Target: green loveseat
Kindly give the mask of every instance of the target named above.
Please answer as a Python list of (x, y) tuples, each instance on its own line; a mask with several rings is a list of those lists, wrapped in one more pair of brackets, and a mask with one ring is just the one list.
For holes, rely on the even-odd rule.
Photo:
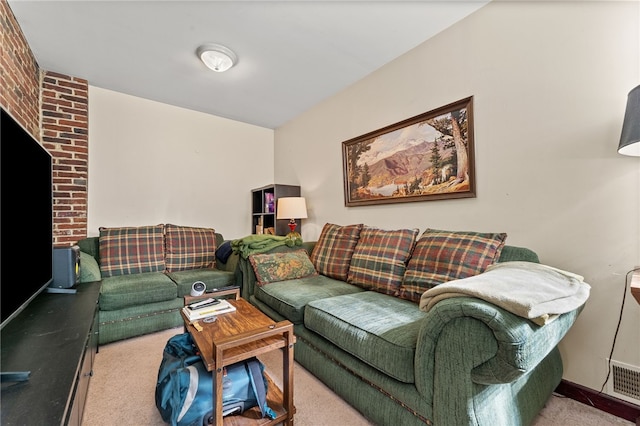
[[(428, 313), (421, 310), (415, 296), (399, 297), (401, 287), (411, 281), (403, 276), (399, 281), (400, 287), (362, 285), (357, 275), (373, 271), (372, 277), (389, 275), (395, 267), (395, 273), (407, 274), (412, 261), (419, 265), (418, 245), (409, 241), (404, 250), (391, 237), (369, 238), (369, 243), (384, 245), (378, 254), (393, 260), (382, 267), (371, 247), (358, 251), (357, 245), (363, 244), (362, 225), (339, 226), (327, 223), (317, 242), (306, 242), (300, 247), (279, 246), (269, 251), (239, 257), (238, 267), (242, 275), (242, 296), (275, 320), (288, 320), (293, 323), (296, 336), (295, 359), (308, 370), (375, 424), (392, 426), (418, 424), (462, 426), (466, 425), (509, 426), (530, 424), (542, 408), (562, 378), (563, 366), (557, 345), (578, 317), (585, 303), (558, 316), (546, 325), (540, 325), (486, 301), (473, 297), (454, 297), (439, 301)], [(529, 249), (504, 245), (503, 233), (499, 235), (488, 256), (465, 253), (460, 257), (456, 250), (433, 251), (434, 245), (425, 252), (455, 255), (454, 269), (465, 263), (485, 262), (481, 269), (497, 262), (539, 262), (538, 255)], [(305, 250), (317, 272), (309, 274), (300, 248)], [(425, 288), (437, 285), (433, 277), (423, 274), (422, 283), (431, 281)], [(342, 280), (325, 275), (343, 274)], [(471, 233), (471, 239), (487, 235)], [(305, 270), (306, 277), (295, 272)]]
[(188, 295), (194, 282), (202, 281), (208, 289), (237, 285), (236, 267), (238, 255), (232, 253), (221, 260), (220, 249), (225, 241), (221, 234), (210, 228), (194, 228), (168, 224), (144, 227), (101, 228), (99, 237), (90, 237), (80, 240), (77, 244), (80, 248), (80, 282), (101, 281), (98, 316), (99, 330), (99, 345), (179, 326), (183, 323), (179, 311), (184, 304), (183, 296)]

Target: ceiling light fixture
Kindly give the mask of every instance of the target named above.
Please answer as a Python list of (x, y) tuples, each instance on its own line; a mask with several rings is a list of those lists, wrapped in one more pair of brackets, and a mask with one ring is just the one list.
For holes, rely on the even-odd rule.
[(223, 45), (209, 43), (199, 46), (196, 52), (198, 56), (207, 67), (216, 72), (223, 72), (234, 66), (237, 61), (237, 57), (233, 51)]

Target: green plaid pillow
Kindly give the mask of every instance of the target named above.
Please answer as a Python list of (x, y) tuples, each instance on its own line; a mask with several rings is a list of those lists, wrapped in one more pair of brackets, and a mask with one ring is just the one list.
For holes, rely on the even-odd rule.
[(166, 262), (167, 272), (173, 272), (196, 269), (209, 268), (215, 268), (215, 263), (216, 241), (215, 230), (211, 228), (203, 228), (180, 226), (170, 224), (165, 225), (166, 251)]
[(257, 285), (262, 286), (269, 283), (279, 281), (302, 278), (310, 276), (318, 275), (307, 253), (303, 248), (296, 251), (261, 254), (254, 254), (249, 256), (249, 260), (255, 273), (257, 281)]
[(396, 295), (401, 284), (406, 267), (406, 263), (413, 249), (419, 231), (418, 229), (384, 230), (364, 226), (360, 233), (360, 238), (355, 248), (349, 269), (347, 282), (357, 285), (368, 290), (373, 290), (385, 294)]
[(164, 251), (164, 226), (161, 224), (153, 226), (110, 228), (99, 227), (99, 236), (100, 268), (102, 278), (106, 277), (139, 273), (148, 272), (160, 272), (165, 270)]
[(444, 282), (476, 275), (485, 271), (487, 267), (497, 261), (504, 246), (507, 235), (506, 233), (498, 233), (458, 232), (427, 229), (418, 241), (408, 264), (402, 285), (400, 289), (399, 297), (417, 302), (426, 290)]
[(339, 280), (346, 281), (348, 276), (349, 265), (363, 225), (359, 224), (344, 226), (328, 223), (327, 222), (324, 226), (311, 254), (310, 258), (318, 273)]

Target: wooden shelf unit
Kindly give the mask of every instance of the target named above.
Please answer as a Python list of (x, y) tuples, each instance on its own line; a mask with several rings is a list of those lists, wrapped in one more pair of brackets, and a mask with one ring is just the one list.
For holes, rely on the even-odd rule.
[[(263, 233), (265, 233), (264, 229), (269, 228), (275, 228), (275, 234), (282, 236), (287, 235), (290, 231), (288, 225), (289, 221), (285, 219), (277, 220), (277, 199), (284, 197), (300, 197), (300, 187), (292, 185), (274, 184), (252, 190), (252, 214), (251, 233), (256, 234), (258, 225), (262, 224)], [(299, 222), (296, 231), (301, 233), (301, 225)]]

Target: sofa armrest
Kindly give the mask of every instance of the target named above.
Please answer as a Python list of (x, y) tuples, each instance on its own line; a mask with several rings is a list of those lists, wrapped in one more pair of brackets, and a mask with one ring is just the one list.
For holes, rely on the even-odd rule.
[(416, 384), (421, 393), (431, 393), (434, 389), (426, 389), (431, 384), (436, 370), (442, 371), (444, 366), (436, 365), (436, 361), (446, 355), (448, 363), (454, 363), (458, 371), (449, 378), (453, 380), (456, 373), (468, 376), (469, 383), (487, 385), (513, 382), (536, 367), (557, 345), (573, 324), (584, 306), (560, 316), (550, 323), (541, 326), (482, 300), (468, 297), (460, 297), (441, 301), (434, 306), (426, 317), (419, 334), (416, 352)]
[(238, 254), (232, 253), (229, 257), (226, 262), (222, 262), (220, 259), (216, 259), (216, 268), (220, 270), (232, 272), (235, 271), (238, 264), (239, 257)]

